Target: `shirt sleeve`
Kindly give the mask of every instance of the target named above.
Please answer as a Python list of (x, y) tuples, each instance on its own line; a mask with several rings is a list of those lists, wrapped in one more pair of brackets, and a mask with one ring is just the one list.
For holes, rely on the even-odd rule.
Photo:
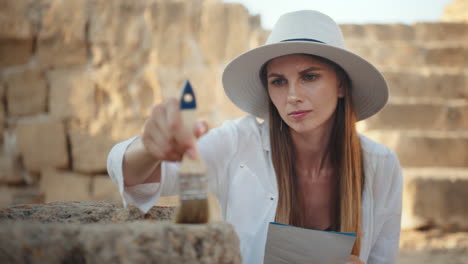
[[(180, 164), (177, 162), (161, 162), (161, 183), (149, 183), (137, 185), (129, 187), (124, 187), (123, 174), (123, 159), (125, 152), (128, 147), (137, 137), (135, 137), (116, 144), (111, 150), (108, 156), (107, 163), (108, 172), (111, 178), (118, 188), (125, 208), (129, 203), (134, 205), (144, 212), (147, 212), (156, 203), (160, 196), (168, 196), (177, 194), (177, 172)], [(212, 129), (198, 140), (197, 145), (202, 160), (206, 163), (208, 170), (208, 177), (209, 191), (217, 196), (221, 205), (227, 200), (227, 181), (224, 173), (229, 163), (230, 157), (235, 153), (237, 136), (236, 129), (234, 121), (225, 121), (221, 127)]]
[(384, 176), (381, 181), (377, 182), (378, 186), (374, 189), (379, 197), (376, 210), (376, 220), (374, 224), (375, 228), (374, 231), (378, 234), (369, 256), (368, 261), (369, 264), (384, 264), (397, 263), (399, 251), (399, 243), (401, 224), (402, 200), (403, 179), (400, 164), (397, 157), (393, 151), (386, 158), (384, 163), (378, 173)]
[(114, 183), (118, 188), (124, 207), (130, 204), (137, 206), (140, 210), (146, 213), (156, 202), (159, 197), (160, 197), (161, 193), (160, 183), (149, 183), (137, 185), (129, 187), (124, 186), (123, 171), (123, 160), (125, 152), (130, 144), (139, 137), (134, 137), (117, 144), (111, 149), (107, 159), (107, 167), (108, 173)]

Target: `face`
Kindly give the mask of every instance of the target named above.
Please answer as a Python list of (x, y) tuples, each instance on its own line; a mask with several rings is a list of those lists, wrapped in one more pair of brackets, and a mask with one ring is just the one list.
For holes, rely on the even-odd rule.
[(299, 54), (293, 54), (276, 58), (269, 62), (266, 69), (267, 73), (268, 92), (271, 99), (283, 120), (292, 130), (292, 132), (305, 133), (329, 126), (331, 123), (331, 118), (334, 114), (338, 100), (345, 95), (343, 89), (340, 85), (336, 72), (332, 66), (313, 57)]

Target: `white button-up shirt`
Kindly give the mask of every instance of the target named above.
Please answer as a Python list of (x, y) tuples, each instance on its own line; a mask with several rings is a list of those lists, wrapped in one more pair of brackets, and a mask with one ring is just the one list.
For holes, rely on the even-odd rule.
[[(263, 262), (267, 233), (268, 223), (274, 221), (276, 211), (278, 194), (275, 173), (271, 159), (268, 125), (257, 121), (253, 116), (246, 116), (233, 121), (227, 121), (220, 127), (211, 130), (198, 141), (198, 148), (201, 156), (208, 168), (209, 190), (218, 198), (224, 219), (233, 225), (239, 237), (243, 263), (255, 264)], [(365, 178), (362, 206), (362, 224), (363, 230), (360, 255), (360, 259), (368, 264), (387, 263), (396, 263), (399, 245), (402, 193), (402, 177), (400, 165), (395, 153), (383, 145), (373, 141), (360, 134), (361, 145), (363, 150)], [(124, 205), (133, 204), (145, 212), (154, 205), (159, 197), (177, 194), (177, 173), (178, 163), (163, 162), (161, 182), (144, 184), (124, 188), (123, 180), (122, 163), (125, 150), (135, 138), (131, 138), (114, 146), (109, 155), (107, 165), (109, 174), (118, 187), (123, 200)]]

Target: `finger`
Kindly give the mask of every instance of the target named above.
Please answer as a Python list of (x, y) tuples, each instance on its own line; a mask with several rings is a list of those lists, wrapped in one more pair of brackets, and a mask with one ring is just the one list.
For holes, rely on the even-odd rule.
[(167, 114), (167, 119), (170, 127), (171, 137), (175, 139), (177, 144), (185, 146), (185, 148), (191, 147), (193, 143), (192, 141), (192, 137), (189, 132), (185, 128), (183, 123), (182, 114), (179, 107), (178, 101), (176, 99), (168, 101)]
[(154, 122), (156, 128), (152, 131), (152, 134), (154, 138), (162, 138), (168, 141), (171, 136), (170, 133), (166, 119), (167, 105), (167, 103), (165, 103), (160, 105), (154, 111), (152, 116), (151, 121)]
[(196, 137), (197, 138), (198, 138), (207, 133), (209, 129), (208, 123), (207, 122), (203, 120), (200, 120), (195, 123), (194, 133)]

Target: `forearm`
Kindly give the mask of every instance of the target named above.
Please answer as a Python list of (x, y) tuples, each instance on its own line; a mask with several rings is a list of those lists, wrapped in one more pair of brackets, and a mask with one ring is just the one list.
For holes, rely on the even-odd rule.
[(137, 137), (128, 147), (124, 155), (123, 162), (123, 168), (124, 186), (132, 186), (145, 183), (156, 182), (160, 182), (161, 174), (161, 162), (155, 159), (145, 148), (142, 142), (141, 137)]

